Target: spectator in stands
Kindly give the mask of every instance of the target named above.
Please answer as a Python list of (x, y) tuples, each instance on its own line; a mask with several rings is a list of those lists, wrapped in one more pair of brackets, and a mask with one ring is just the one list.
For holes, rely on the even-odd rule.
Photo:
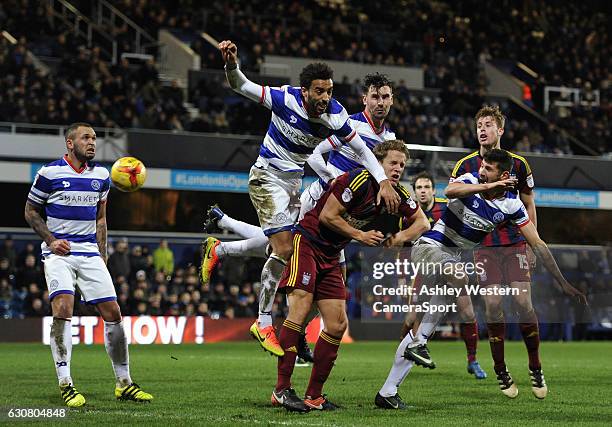
[(169, 275), (173, 274), (174, 268), (174, 256), (172, 250), (168, 248), (168, 243), (166, 239), (162, 239), (157, 249), (153, 253), (153, 261), (154, 267), (156, 271), (161, 271)]
[(4, 258), (8, 260), (10, 267), (14, 269), (17, 267), (17, 254), (14, 246), (14, 242), (11, 235), (7, 235), (2, 246), (0, 246), (0, 258)]
[(130, 261), (128, 250), (128, 239), (124, 237), (116, 242), (113, 254), (108, 257), (108, 268), (111, 275), (114, 278), (121, 276), (123, 276), (129, 279), (131, 270)]

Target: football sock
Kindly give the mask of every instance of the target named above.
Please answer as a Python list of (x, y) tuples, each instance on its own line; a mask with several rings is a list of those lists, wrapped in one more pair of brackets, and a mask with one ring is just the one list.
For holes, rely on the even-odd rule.
[(265, 237), (265, 236), (262, 230), (259, 226), (252, 225), (245, 222), (236, 220), (225, 214), (218, 222), (219, 227), (237, 234), (246, 239), (257, 237)]
[(216, 253), (219, 257), (228, 256), (255, 256), (263, 258), (266, 258), (265, 250), (268, 243), (268, 238), (264, 235), (259, 236), (241, 240), (225, 242), (221, 242), (216, 249)]
[[(427, 341), (434, 333), (437, 326), (447, 313), (441, 310), (434, 313), (428, 311), (424, 314), (423, 318), (415, 335), (415, 340), (428, 342)], [(434, 295), (430, 301), (430, 306), (442, 305), (446, 304), (449, 299), (446, 295)]]
[(305, 395), (311, 398), (319, 398), (322, 394), (322, 388), (332, 369), (337, 356), (340, 343), (342, 337), (335, 337), (322, 330), (316, 343), (314, 351), (314, 361), (308, 386)]
[(284, 351), (284, 356), (278, 358), (277, 369), (277, 382), (275, 390), (278, 392), (291, 387), (291, 378), (294, 368), (297, 355), (297, 346), (301, 335), (302, 325), (287, 320), (286, 319), (280, 329), (279, 338), (279, 342)]
[(258, 327), (263, 328), (272, 325), (272, 312), (276, 291), (281, 277), (286, 264), (286, 261), (281, 257), (273, 253), (270, 256), (263, 267), (261, 277), (261, 287), (259, 295), (259, 304)]
[(494, 369), (496, 373), (502, 372), (506, 370), (506, 367), (504, 354), (505, 324), (503, 314), (498, 321), (494, 323), (487, 323), (490, 346), (494, 365)]
[(476, 355), (478, 340), (478, 323), (474, 320), (473, 322), (467, 323), (462, 323), (460, 326), (461, 335), (464, 341), (466, 347), (467, 353), (467, 359), (469, 363), (476, 361)]
[(115, 374), (118, 387), (124, 387), (132, 383), (129, 371), (129, 360), (128, 345), (124, 330), (122, 321), (116, 322), (108, 322), (104, 321), (105, 341), (105, 346), (107, 353), (110, 357)]
[(537, 316), (532, 308), (525, 316), (521, 316), (519, 327), (528, 352), (529, 362), (529, 368), (533, 370), (542, 368), (539, 356), (539, 347), (540, 343), (539, 330)]
[(394, 361), (390, 371), (386, 380), (379, 392), (383, 397), (390, 397), (396, 395), (399, 387), (409, 373), (415, 362), (404, 358), (404, 353), (407, 347), (413, 340), (412, 331), (409, 331), (408, 333), (400, 343), (396, 351)]
[(57, 318), (53, 317), (50, 333), (50, 345), (60, 387), (61, 386), (72, 384), (70, 369), (72, 346), (71, 319)]

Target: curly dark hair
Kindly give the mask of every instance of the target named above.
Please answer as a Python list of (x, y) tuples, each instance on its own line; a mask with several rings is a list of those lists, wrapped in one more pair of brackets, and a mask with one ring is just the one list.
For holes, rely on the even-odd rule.
[(314, 80), (324, 80), (333, 79), (333, 71), (330, 66), (324, 63), (311, 63), (302, 69), (299, 77), (300, 81), (300, 86), (308, 89), (311, 85)]
[(387, 85), (393, 93), (393, 82), (389, 79), (387, 75), (376, 72), (376, 73), (367, 74), (363, 80), (362, 89), (364, 94), (368, 93), (370, 87), (374, 86), (377, 90)]

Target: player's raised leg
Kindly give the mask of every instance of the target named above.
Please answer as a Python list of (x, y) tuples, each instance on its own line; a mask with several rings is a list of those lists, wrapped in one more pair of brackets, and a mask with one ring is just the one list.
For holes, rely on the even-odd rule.
[(300, 207), (299, 192), (301, 185), (301, 173), (276, 171), (252, 166), (249, 177), (249, 195), (258, 215), (264, 233), (269, 238), (272, 251), (262, 269), (258, 319), (250, 328), (251, 334), (265, 350), (277, 356), (282, 356), (284, 352), (279, 343), (274, 330), (272, 309), (278, 285), (284, 269), (293, 252), (293, 247), (291, 230), (298, 216)]
[(471, 298), (469, 295), (460, 295), (457, 299), (457, 304), (461, 322), (460, 327), (461, 336), (465, 344), (467, 353), (467, 372), (474, 375), (476, 379), (485, 379), (487, 375), (478, 362), (476, 356), (478, 342), (479, 338), (478, 329), (478, 324), (476, 320)]
[(245, 239), (225, 242), (213, 237), (207, 237), (202, 244), (202, 256), (200, 268), (200, 279), (203, 284), (209, 283), (212, 273), (222, 258), (226, 256), (253, 256), (265, 258), (270, 254), (265, 253), (269, 242), (267, 238), (260, 227), (236, 220), (230, 217), (226, 214), (216, 205), (212, 205), (208, 210), (204, 226), (206, 232), (211, 233), (226, 229), (242, 236)]

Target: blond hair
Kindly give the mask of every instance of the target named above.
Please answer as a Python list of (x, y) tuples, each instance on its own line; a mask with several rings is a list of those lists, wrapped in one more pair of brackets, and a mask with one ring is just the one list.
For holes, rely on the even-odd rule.
[(401, 152), (405, 154), (407, 160), (411, 157), (405, 143), (401, 140), (388, 140), (376, 145), (372, 150), (376, 158), (380, 161), (384, 159), (389, 151), (397, 151)]
[(495, 121), (499, 129), (503, 129), (505, 124), (505, 118), (498, 105), (486, 105), (480, 109), (477, 113), (475, 117), (475, 121), (478, 122), (478, 120), (484, 117), (492, 117)]

